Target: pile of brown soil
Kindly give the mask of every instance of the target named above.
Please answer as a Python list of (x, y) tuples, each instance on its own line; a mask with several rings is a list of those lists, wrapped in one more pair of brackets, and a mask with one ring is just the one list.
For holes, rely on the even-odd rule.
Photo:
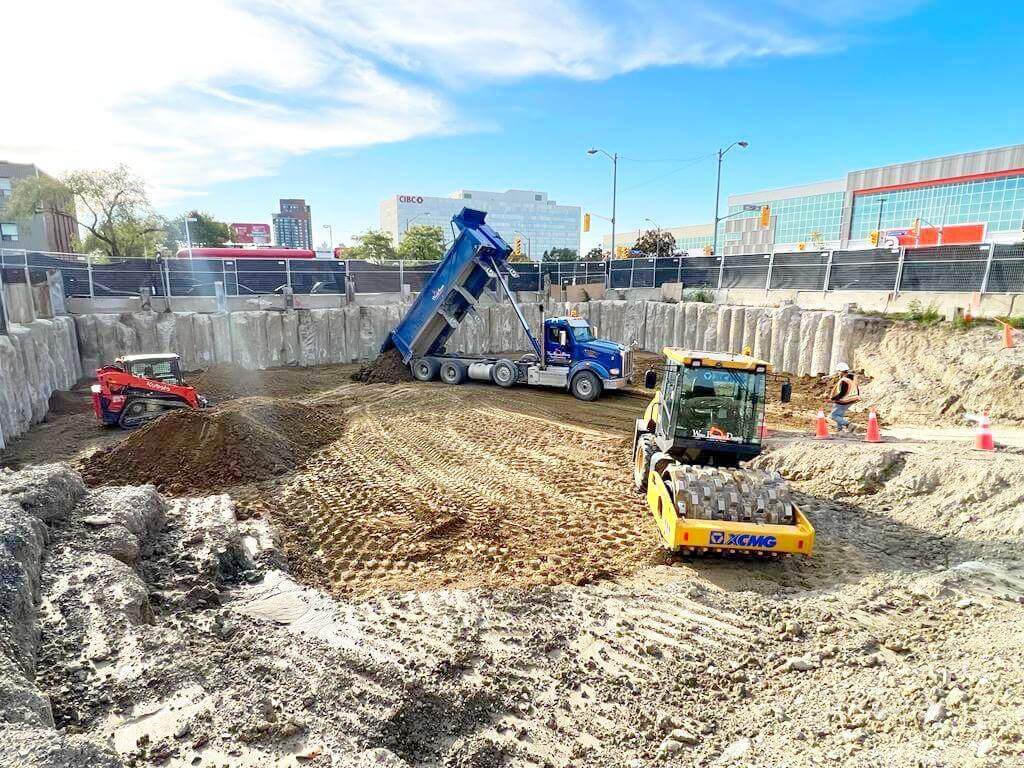
[(313, 451), (340, 436), (343, 425), (339, 419), (294, 401), (259, 398), (244, 398), (210, 409), (173, 411), (132, 434), (127, 440), (86, 459), (81, 469), (83, 477), (89, 485), (154, 484), (162, 491), (174, 494), (216, 491), (235, 485), (262, 480), (290, 471), (302, 463)]
[(351, 377), (353, 381), (365, 383), (384, 383), (391, 384), (405, 382), (413, 380), (409, 367), (402, 361), (401, 353), (393, 348), (381, 354), (373, 361), (364, 365)]
[(91, 394), (87, 391), (83, 392), (56, 390), (50, 396), (48, 404), (48, 414), (52, 416), (59, 416), (86, 413), (92, 410)]
[(333, 388), (347, 381), (351, 366), (339, 364), (309, 368), (285, 367), (262, 370), (250, 370), (233, 363), (217, 363), (188, 379), (188, 383), (195, 387), (199, 393), (216, 403), (243, 397), (258, 396), (280, 398), (296, 398)]

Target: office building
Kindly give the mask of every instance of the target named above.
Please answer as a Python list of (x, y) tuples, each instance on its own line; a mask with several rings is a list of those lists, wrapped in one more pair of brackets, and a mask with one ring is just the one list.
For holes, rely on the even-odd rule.
[[(869, 248), (873, 246), (873, 233), (879, 232), (879, 243), (949, 244), (990, 242), (1015, 244), (1024, 238), (1024, 144), (852, 171), (841, 179), (728, 196), (728, 217), (719, 225), (718, 252), (727, 255), (808, 250)], [(760, 207), (770, 208), (769, 226), (760, 225)], [(605, 249), (610, 243), (610, 237), (604, 238)]]
[(73, 201), (69, 200), (63, 211), (38, 213), (27, 221), (16, 221), (4, 215), (4, 208), (15, 184), (22, 179), (44, 175), (34, 164), (19, 164), (0, 161), (0, 248), (19, 250), (59, 252), (72, 252), (76, 239), (75, 209)]
[(313, 241), (310, 208), (303, 199), (280, 199), (279, 204), (280, 212), (272, 215), (273, 223), (274, 243), (279, 247), (306, 249), (313, 249)]
[(451, 219), (465, 207), (487, 212), (487, 223), (511, 244), (517, 235), (521, 237), (523, 250), (535, 261), (540, 261), (544, 253), (556, 249), (569, 249), (578, 254), (580, 249), (581, 211), (580, 206), (560, 205), (549, 199), (547, 193), (531, 190), (509, 190), (505, 192), (494, 192), (471, 190), (460, 190), (447, 197), (435, 197), (402, 194), (387, 198), (380, 205), (380, 229), (392, 234), (397, 245), (409, 227), (425, 225), (440, 226), (446, 234), (446, 239), (451, 240)]
[(233, 242), (240, 244), (267, 245), (271, 245), (271, 230), (270, 226), (264, 223), (231, 223), (230, 227)]

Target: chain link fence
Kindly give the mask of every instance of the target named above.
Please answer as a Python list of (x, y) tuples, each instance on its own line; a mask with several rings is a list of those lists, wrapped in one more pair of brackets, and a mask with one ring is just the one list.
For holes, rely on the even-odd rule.
[[(587, 261), (508, 263), (503, 271), (512, 291), (539, 291), (546, 285), (604, 284), (612, 289), (657, 288), (667, 283), (714, 288), (916, 292), (1024, 292), (1024, 244), (1008, 245), (982, 244), (914, 248), (708, 256), (642, 257), (601, 262)], [(103, 297), (138, 296), (145, 287), (154, 296), (213, 297), (220, 282), (227, 297), (278, 294), (288, 287), (296, 294), (398, 293), (405, 284), (418, 293), (438, 264), (434, 262), (372, 262), (360, 260), (298, 259), (111, 259), (82, 255), (0, 249), (0, 273), (6, 282), (35, 282), (49, 270), (59, 270), (68, 297)]]

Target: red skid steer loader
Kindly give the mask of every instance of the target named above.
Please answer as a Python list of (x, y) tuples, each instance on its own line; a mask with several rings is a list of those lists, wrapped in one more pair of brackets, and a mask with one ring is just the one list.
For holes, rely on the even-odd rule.
[(181, 373), (179, 355), (171, 353), (129, 355), (118, 357), (112, 365), (97, 369), (97, 382), (91, 388), (94, 411), (101, 424), (131, 429), (156, 418), (171, 410), (183, 408), (204, 408), (209, 402), (192, 387), (185, 384)]

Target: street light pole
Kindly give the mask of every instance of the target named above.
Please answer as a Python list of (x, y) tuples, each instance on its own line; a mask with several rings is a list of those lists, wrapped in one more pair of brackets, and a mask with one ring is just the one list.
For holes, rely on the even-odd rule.
[(720, 148), (717, 152), (717, 168), (716, 189), (713, 240), (713, 253), (716, 257), (719, 255), (717, 250), (718, 232), (718, 225), (722, 219), (719, 218), (720, 188), (722, 164), (724, 155), (735, 146), (739, 146), (744, 149), (750, 145), (746, 140), (741, 140), (732, 143), (724, 149)]
[(616, 243), (616, 215), (617, 193), (617, 163), (618, 157), (617, 153), (610, 153), (602, 149), (595, 148), (587, 149), (587, 154), (592, 156), (600, 152), (612, 160), (613, 166), (613, 191), (611, 223), (612, 227), (611, 242), (611, 250), (609, 254), (607, 274), (606, 277), (606, 287), (610, 287), (611, 277), (611, 260), (615, 251)]
[(656, 232), (656, 258), (660, 258), (660, 247), (661, 245), (660, 228), (651, 218), (645, 217), (644, 221), (651, 223), (654, 227)]
[(886, 198), (882, 197), (884, 198), (879, 198), (878, 220), (876, 230), (879, 234), (879, 240), (881, 240), (881, 231), (882, 215)]
[(198, 218), (190, 218), (186, 216), (184, 220), (184, 225), (187, 245), (190, 261), (193, 257), (192, 248), (193, 248), (189, 229), (189, 222), (197, 222)]
[(327, 229), (329, 234), (329, 251), (333, 252), (334, 246), (333, 231), (332, 226), (328, 224), (323, 224), (323, 228)]

